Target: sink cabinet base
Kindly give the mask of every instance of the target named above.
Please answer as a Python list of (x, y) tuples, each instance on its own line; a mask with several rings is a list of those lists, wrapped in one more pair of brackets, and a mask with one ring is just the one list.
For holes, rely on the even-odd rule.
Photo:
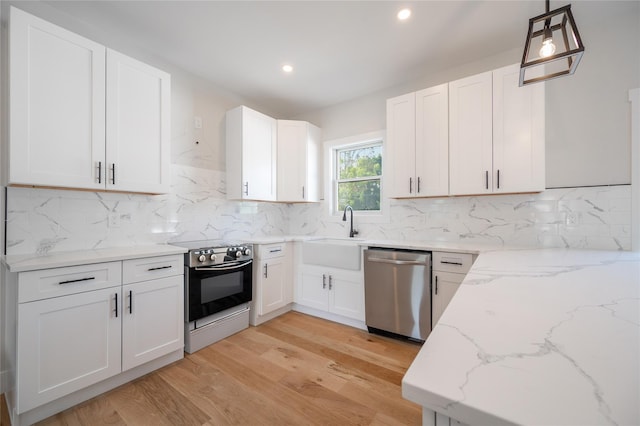
[(299, 312), (328, 320), (357, 328), (364, 330), (368, 330), (363, 320), (358, 320), (335, 314), (325, 311), (294, 303), (292, 306), (292, 310)]

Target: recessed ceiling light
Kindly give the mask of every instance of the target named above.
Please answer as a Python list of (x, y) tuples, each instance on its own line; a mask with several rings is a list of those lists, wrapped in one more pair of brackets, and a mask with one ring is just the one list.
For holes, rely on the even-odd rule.
[(397, 15), (397, 18), (400, 20), (407, 20), (411, 15), (411, 10), (407, 8), (400, 10)]
[(286, 73), (291, 73), (293, 71), (293, 67), (291, 65), (287, 64), (286, 64), (282, 66), (282, 70)]

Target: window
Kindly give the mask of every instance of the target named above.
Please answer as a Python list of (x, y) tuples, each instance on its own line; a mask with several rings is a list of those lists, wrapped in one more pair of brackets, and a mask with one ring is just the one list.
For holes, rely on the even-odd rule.
[(335, 149), (335, 185), (333, 189), (334, 199), (334, 205), (337, 211), (342, 211), (348, 204), (356, 211), (381, 212), (382, 149), (382, 139), (364, 144), (343, 146)]

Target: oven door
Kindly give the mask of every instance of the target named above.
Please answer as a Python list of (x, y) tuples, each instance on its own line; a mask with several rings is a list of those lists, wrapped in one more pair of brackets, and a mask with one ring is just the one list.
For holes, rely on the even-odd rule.
[(189, 322), (197, 320), (222, 311), (229, 308), (251, 301), (252, 297), (252, 260), (240, 262), (232, 262), (214, 266), (189, 268), (187, 285), (188, 291), (188, 301), (185, 316)]

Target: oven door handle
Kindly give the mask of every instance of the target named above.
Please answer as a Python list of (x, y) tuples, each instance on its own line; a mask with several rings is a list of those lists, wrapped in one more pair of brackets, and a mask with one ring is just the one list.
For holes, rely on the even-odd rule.
[(231, 266), (218, 267), (214, 266), (208, 267), (196, 267), (195, 270), (198, 271), (224, 271), (229, 270), (240, 269), (245, 266), (250, 264), (254, 261), (253, 260), (249, 260), (243, 263), (238, 262), (234, 262)]

